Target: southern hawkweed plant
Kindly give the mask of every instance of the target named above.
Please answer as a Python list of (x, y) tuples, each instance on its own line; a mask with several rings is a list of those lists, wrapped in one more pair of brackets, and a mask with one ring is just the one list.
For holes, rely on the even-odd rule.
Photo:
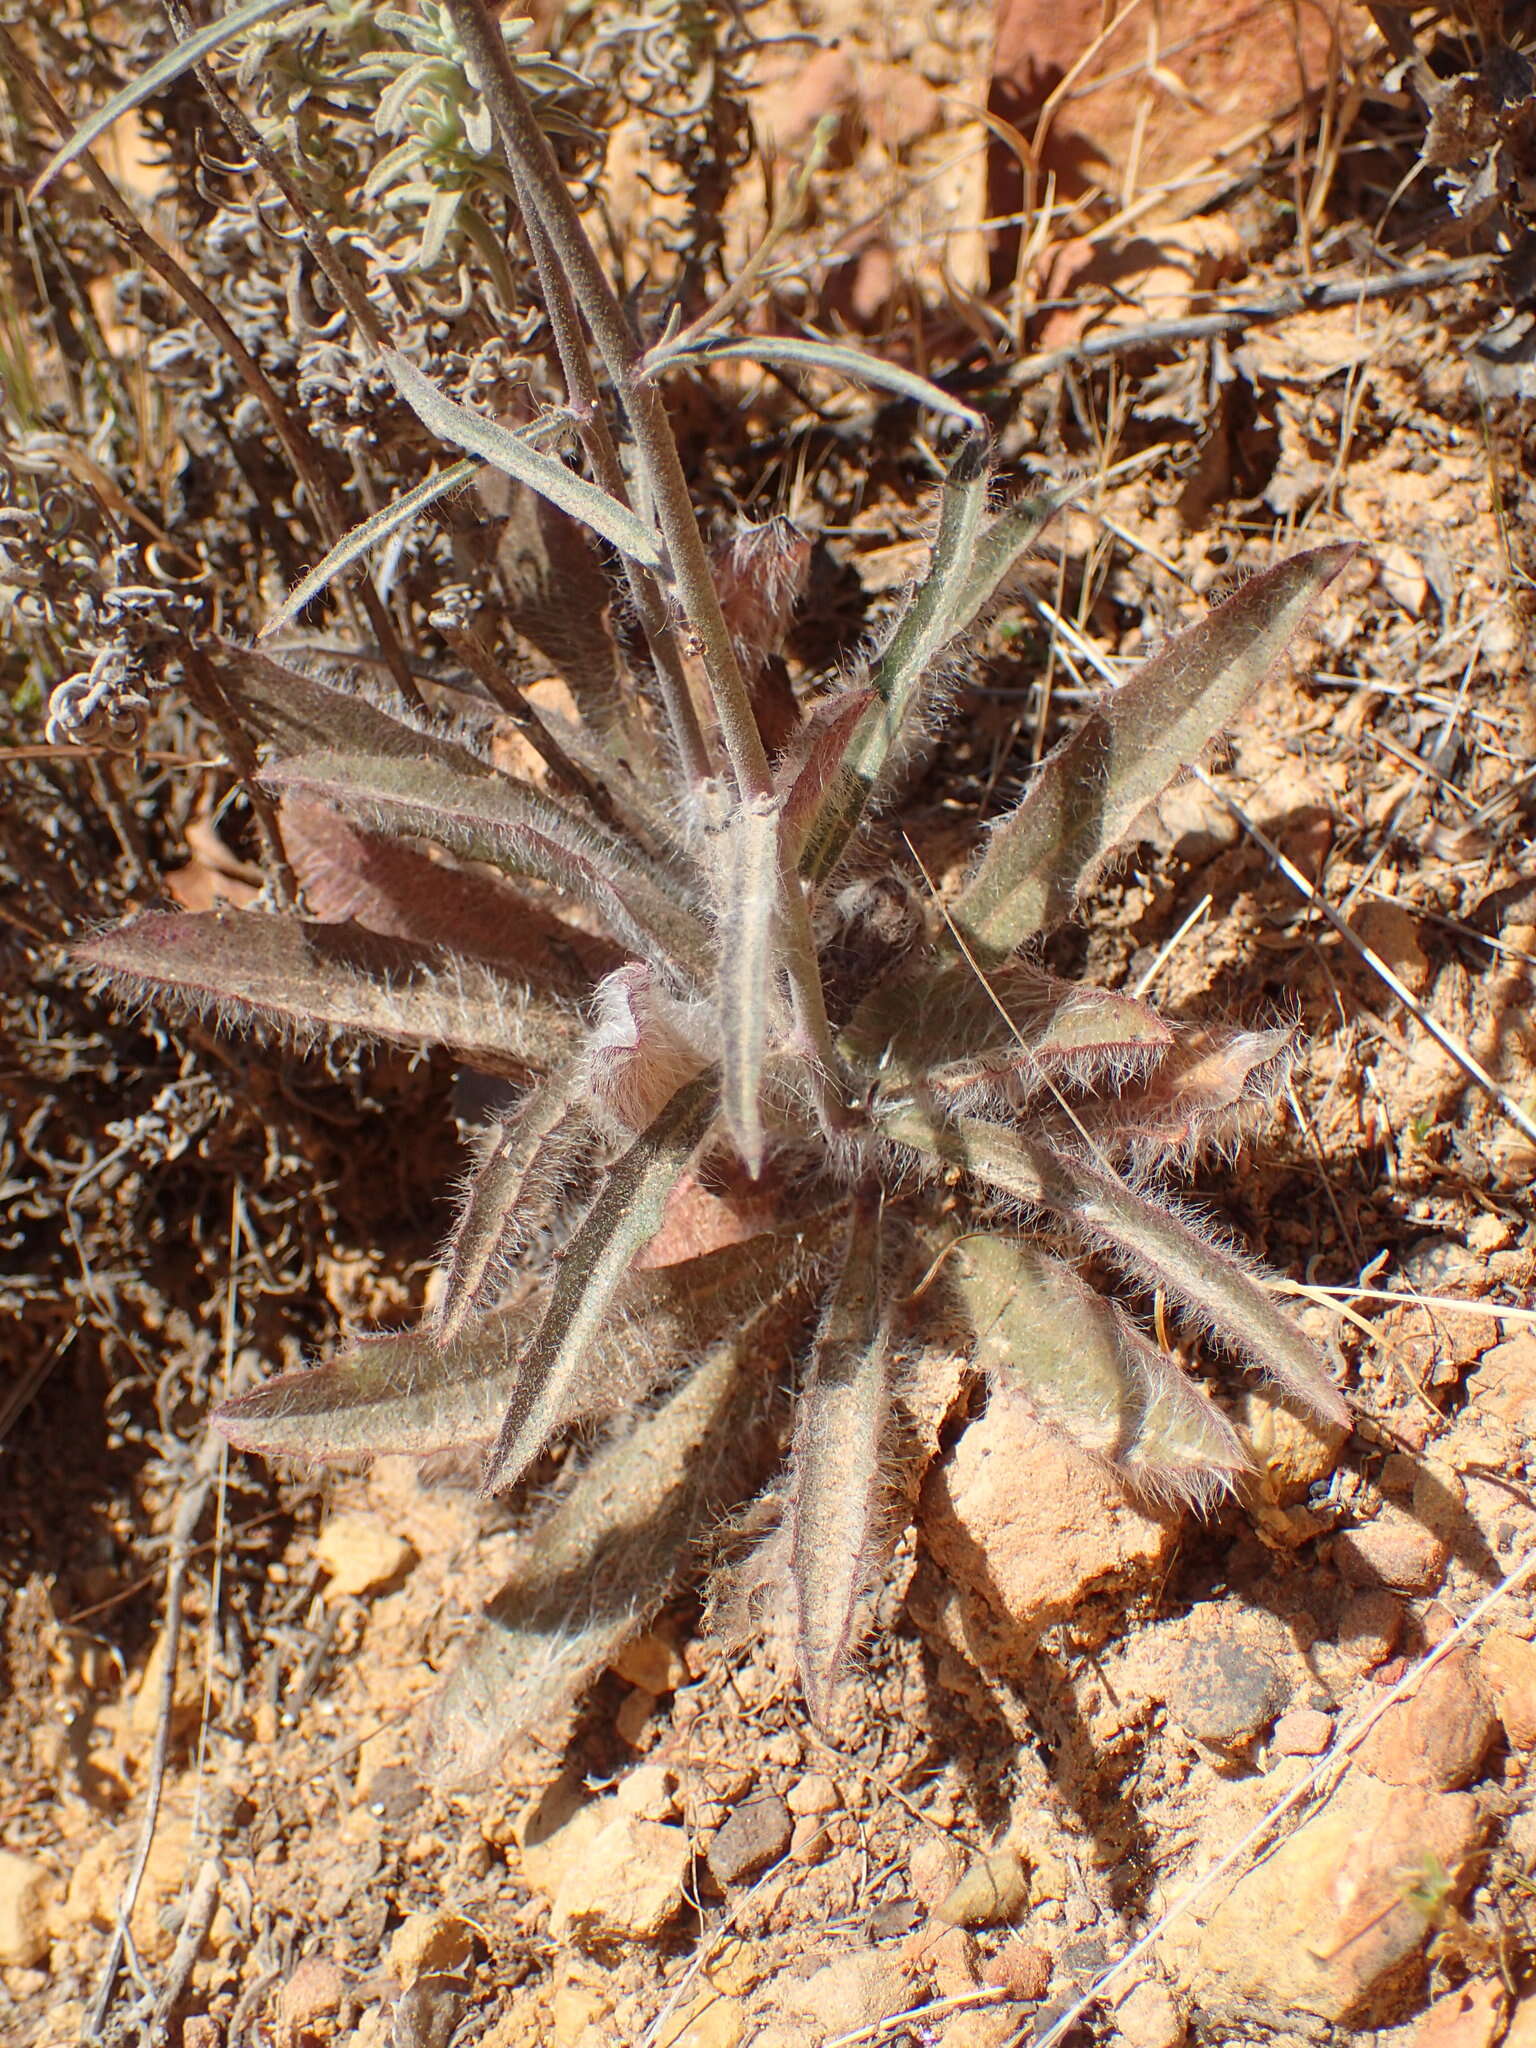
[[(287, 860), (286, 896), (241, 913), (137, 915), (79, 949), (118, 989), (306, 1040), (341, 1032), (447, 1051), (502, 1091), (478, 1138), (427, 1312), (413, 1330), (355, 1336), (326, 1361), (228, 1400), (213, 1419), (237, 1447), (291, 1459), (480, 1450), (488, 1493), (515, 1487), (577, 1424), (597, 1433), (566, 1464), (524, 1569), (495, 1602), (435, 1706), (429, 1748), (441, 1775), (469, 1778), (618, 1654), (729, 1516), (751, 1551), (730, 1568), (731, 1615), (789, 1642), (810, 1713), (829, 1717), (924, 1451), (902, 1421), (903, 1389), (960, 1320), (988, 1373), (1143, 1489), (1205, 1501), (1245, 1462), (1233, 1425), (1140, 1317), (1086, 1276), (1117, 1275), (1198, 1337), (1331, 1423), (1348, 1413), (1312, 1346), (1249, 1265), (1167, 1191), (1167, 1176), (1235, 1138), (1287, 1072), (1292, 1034), (1175, 1024), (1134, 995), (1057, 980), (1039, 962), (1043, 937), (1091, 907), (1093, 884), (1146, 808), (1237, 714), (1349, 552), (1326, 546), (1267, 568), (1111, 691), (1039, 769), (942, 903), (919, 885), (879, 816), (941, 721), (957, 648), (995, 608), (1061, 496), (1000, 494), (982, 424), (934, 387), (840, 348), (708, 339), (707, 322), (646, 352), (608, 283), (498, 29), (479, 0), (447, 0), (524, 221), (585, 470), (545, 446), (561, 417), (515, 433), (454, 400), (402, 352), (383, 358), (399, 395), (464, 457), (342, 544), (303, 586), (306, 598), (433, 498), (488, 463), (507, 518), (496, 572), (445, 591), (435, 618), (489, 700), (475, 716), (408, 713), (220, 639), (201, 642), (190, 668), (239, 733)], [(781, 527), (713, 552), (701, 536), (661, 395), (668, 365), (721, 348), (848, 369), (964, 418), (944, 484), (930, 565), (881, 644), (785, 701), (763, 679), (796, 595), (804, 549)], [(502, 626), (538, 646), (565, 682), (564, 713), (530, 704), (497, 657)], [(601, 616), (615, 591), (637, 626), (626, 657)], [(795, 1419), (779, 1470), (774, 1389), (790, 1384)]]

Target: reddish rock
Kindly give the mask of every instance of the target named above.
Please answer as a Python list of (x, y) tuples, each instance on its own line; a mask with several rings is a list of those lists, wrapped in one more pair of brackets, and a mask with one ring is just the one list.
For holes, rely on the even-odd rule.
[(1364, 1586), (1380, 1586), (1407, 1593), (1422, 1594), (1437, 1590), (1449, 1559), (1449, 1548), (1443, 1537), (1401, 1506), (1388, 1503), (1373, 1520), (1338, 1536), (1333, 1547), (1334, 1560), (1344, 1579)]
[(1464, 1884), (1480, 1833), (1479, 1807), (1473, 1796), (1389, 1785), (1355, 1771), (1326, 1805), (1241, 1879), (1216, 1909), (1198, 1937), (1196, 2001), (1212, 2015), (1264, 2017), (1277, 2026), (1292, 2025), (1298, 2012), (1336, 2023), (1375, 2023), (1393, 2016), (1416, 1980), (1433, 1923), (1414, 1893), (1415, 1872), (1445, 1873), (1454, 1893)]
[(1270, 1741), (1270, 1752), (1277, 1756), (1293, 1756), (1312, 1757), (1324, 1754), (1332, 1738), (1334, 1723), (1330, 1714), (1312, 1709), (1300, 1708), (1283, 1714), (1275, 1724)]
[(1507, 1997), (1501, 1984), (1491, 1979), (1476, 1980), (1435, 2001), (1411, 2037), (1410, 2048), (1490, 2048), (1499, 2039)]
[[(1083, 1621), (1083, 1603), (1096, 1594), (1119, 1594), (1159, 1570), (1171, 1548), (1178, 1516), (1132, 1504), (1104, 1465), (1039, 1423), (1024, 1400), (1000, 1392), (967, 1428), (947, 1461), (931, 1470), (920, 1499), (920, 1521), (931, 1555), (950, 1582), (981, 1601), (1001, 1625), (993, 1650), (1007, 1663), (1026, 1658), (1043, 1629), (1065, 1620)], [(975, 1645), (985, 1659), (989, 1646)]]
[(1451, 1654), (1429, 1672), (1412, 1696), (1390, 1707), (1359, 1748), (1356, 1762), (1378, 1779), (1391, 1784), (1451, 1791), (1466, 1785), (1475, 1776), (1495, 1733), (1495, 1714), (1477, 1681), (1476, 1661), (1470, 1651)]
[(1479, 1676), (1512, 1746), (1518, 1749), (1536, 1748), (1536, 1645), (1505, 1631), (1495, 1631), (1483, 1640), (1477, 1656)]
[(1052, 1959), (1048, 1951), (1020, 1937), (1014, 1937), (985, 1966), (984, 1975), (986, 1983), (1005, 1989), (1011, 1998), (1022, 2003), (1038, 2001), (1046, 1996), (1052, 1972)]

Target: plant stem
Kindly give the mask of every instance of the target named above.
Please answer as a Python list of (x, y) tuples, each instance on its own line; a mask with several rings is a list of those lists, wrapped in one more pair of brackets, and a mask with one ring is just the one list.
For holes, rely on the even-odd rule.
[(477, 76), (513, 173), (568, 280), (627, 416), (667, 549), (680, 602), (700, 652), (722, 738), (742, 800), (768, 796), (772, 787), (769, 765), (713, 581), (686, 480), (661, 394), (644, 374), (643, 351), (604, 272), (484, 0), (447, 0), (448, 8)]
[[(596, 483), (621, 503), (629, 503), (628, 484), (605, 416), (571, 288), (522, 179), (517, 180), (524, 223), (567, 388), (567, 398)], [(652, 572), (624, 556), (626, 578), (652, 658), (662, 702), (685, 779), (691, 786), (701, 784), (711, 774), (707, 747), (698, 720), (667, 607)]]

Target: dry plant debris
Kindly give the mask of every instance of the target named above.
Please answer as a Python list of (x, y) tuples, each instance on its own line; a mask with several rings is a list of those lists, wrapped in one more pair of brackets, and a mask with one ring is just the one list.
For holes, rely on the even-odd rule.
[[(656, 794), (665, 719), (635, 713), (629, 684), (666, 614), (614, 607), (604, 558), (527, 491), (595, 485), (610, 507), (623, 477), (528, 432), (559, 400), (544, 307), (476, 78), (452, 42), (463, 9), (275, 8), (210, 79), (234, 100), (231, 135), (189, 72), (99, 142), (124, 210), (72, 167), (30, 203), (7, 317), (5, 542), (13, 656), (4, 823), (8, 1393), (1, 1979), (19, 2040), (1518, 2044), (1532, 2033), (1531, 705), (1525, 686), (1524, 425), (1517, 371), (1492, 379), (1524, 232), (1523, 59), (1489, 9), (1340, 11), (1304, 81), (1199, 162), (1100, 152), (1083, 188), (1035, 194), (1019, 247), (979, 228), (989, 80), (976, 15), (676, 8), (543, 15), (507, 46), (529, 70), (562, 172), (655, 334), (675, 305), (669, 390), (694, 496), (709, 511), (708, 576), (734, 600), (754, 727), (797, 766), (724, 824)], [(1125, 1326), (1100, 1320), (1113, 1243), (1048, 1264), (961, 1176), (860, 1196), (847, 1167), (818, 1182), (815, 1096), (772, 1009), (734, 998), (712, 966), (723, 924), (738, 986), (797, 988), (777, 919), (751, 908), (772, 826), (869, 747), (926, 604), (925, 662), (959, 631), (953, 579), (924, 582), (940, 463), (957, 412), (991, 418), (1006, 461), (1074, 494), (964, 664), (952, 651), (938, 679), (963, 715), (929, 725), (849, 878), (869, 901), (811, 925), (845, 1060), (882, 1041), (865, 1104), (892, 1122), (929, 1086), (878, 1013), (878, 974), (932, 976), (949, 1032), (977, 983), (949, 965), (941, 904), (1001, 987), (1015, 1023), (1070, 986), (1080, 1013), (1139, 1026), (1140, 1064), (1030, 1093), (1017, 1051), (943, 1078), (980, 1144), (1071, 1113), (1146, 1162), (1233, 1102), (1230, 1045), (1286, 1102), (1202, 1196), (1289, 1277), (1262, 1313), (1298, 1317), (1353, 1410), (1227, 1382), (1192, 1464), (1240, 1475), (1203, 1517), (1111, 1475)], [(519, 1257), (601, 1247), (599, 1175), (651, 1130), (665, 1092), (728, 1077), (704, 1172), (687, 1163), (656, 1211), (661, 1233), (622, 1286), (671, 1343), (738, 1326), (766, 1363), (826, 1291), (796, 1416), (725, 1348), (654, 1382), (661, 1359), (628, 1341), (584, 1352), (596, 1383), (534, 1397), (529, 1480), (501, 1503), (474, 1496), (475, 1460), (385, 1456), (308, 1475), (215, 1463), (205, 1419), (233, 1394), (237, 1428), (292, 1422), (259, 1382), (313, 1395), (356, 1368), (306, 1370), (338, 1316), (403, 1397), (386, 1441), (449, 1452), (493, 1435), (546, 1308), (494, 1294), (499, 1227), (433, 1262), (458, 1149), (473, 1124), (487, 1182), (521, 1174), (523, 1137), (546, 1208), (519, 1214)], [(1303, 661), (1260, 691), (1208, 778), (1166, 796), (1013, 990), (1011, 948), (963, 884), (976, 817), (1040, 817), (1070, 758), (1050, 750), (1244, 573), (1302, 548), (1364, 542), (1317, 614)], [(171, 37), (161, 24), (7, 26), (9, 151), (28, 176)], [(694, 1520), (720, 1515), (786, 1452), (802, 1505), (790, 1511), (788, 1666), (772, 1633), (734, 1648), (700, 1626)], [(78, 961), (129, 947), (117, 962), (372, 1032), (296, 1052), (148, 1012), (109, 1014)], [(1116, 86), (1162, 107), (1219, 77), (1203, 21), (1137, 45)], [(432, 1722), (438, 1758), (488, 1767), (507, 1734), (508, 1684), (534, 1700), (533, 1726), (470, 1792), (424, 1773), (419, 1710), (458, 1661), (467, 1718)], [(1009, 515), (963, 447), (936, 540), (942, 564)], [(476, 510), (444, 442), (484, 420), (524, 482)], [(1176, 1287), (1149, 1301), (1147, 1386), (1192, 1388)], [(548, 1085), (507, 1118), (507, 1088), (579, 1041), (604, 988), (578, 1096)], [(611, 1525), (616, 1486), (653, 1552), (594, 1582), (593, 1535)], [(579, 491), (567, 504), (644, 568), (676, 554)], [(891, 1411), (895, 1502), (881, 1502), (848, 1449)], [(258, 655), (249, 641), (329, 548), (360, 539)], [(1032, 128), (1094, 136), (1070, 76)], [(683, 643), (680, 674), (695, 704), (719, 649)], [(710, 353), (710, 310), (765, 246)], [(459, 1408), (421, 1428), (423, 1373)], [(591, 1436), (592, 1419), (639, 1400), (637, 1420)], [(707, 1298), (675, 1299), (679, 1274), (708, 1269)]]

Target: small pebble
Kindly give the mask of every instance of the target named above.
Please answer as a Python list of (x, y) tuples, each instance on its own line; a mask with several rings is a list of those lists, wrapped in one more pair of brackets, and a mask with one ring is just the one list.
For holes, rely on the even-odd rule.
[(797, 1781), (787, 1794), (786, 1803), (790, 1812), (796, 1816), (825, 1814), (837, 1810), (841, 1802), (835, 1782), (829, 1775), (812, 1773), (805, 1775)]
[(425, 1975), (458, 1974), (471, 1959), (475, 1937), (474, 1928), (453, 1912), (419, 1912), (409, 1914), (391, 1938), (389, 1948), (389, 1970), (397, 1982), (408, 1986)]
[(1010, 1997), (1021, 2002), (1036, 2002), (1046, 1995), (1052, 1972), (1052, 1958), (1047, 1950), (1018, 1936), (1009, 1940), (998, 1954), (989, 1961), (984, 1970), (985, 1983), (1005, 1989)]
[(934, 1910), (934, 1917), (953, 1926), (972, 1927), (1000, 1924), (1012, 1918), (1028, 1899), (1027, 1877), (1019, 1854), (1007, 1845), (973, 1865)]
[(748, 1801), (736, 1808), (714, 1838), (706, 1854), (713, 1876), (723, 1885), (732, 1885), (752, 1876), (783, 1855), (792, 1839), (792, 1818), (784, 1801), (771, 1793)]
[(1283, 1713), (1275, 1723), (1270, 1739), (1270, 1751), (1277, 1756), (1315, 1757), (1324, 1754), (1332, 1738), (1334, 1724), (1331, 1716), (1321, 1711), (1302, 1708)]
[(823, 1859), (833, 1844), (827, 1819), (824, 1815), (804, 1814), (795, 1819), (790, 1840), (789, 1854), (791, 1862), (803, 1867), (813, 1865)]
[(1161, 1984), (1144, 1979), (1115, 2008), (1116, 2031), (1125, 2048), (1181, 2048), (1186, 2038), (1186, 2023), (1168, 1989)]
[(58, 1888), (46, 1866), (32, 1858), (9, 1851), (0, 1851), (0, 1965), (29, 1969), (45, 1961), (50, 1943), (50, 1912)]
[(1270, 1658), (1243, 1643), (1202, 1637), (1185, 1645), (1167, 1689), (1167, 1704), (1174, 1717), (1195, 1740), (1221, 1748), (1234, 1748), (1251, 1740), (1268, 1725), (1285, 1701), (1287, 1687), (1280, 1671)]
[(390, 1530), (381, 1517), (371, 1513), (359, 1512), (334, 1515), (321, 1531), (315, 1546), (316, 1560), (330, 1576), (324, 1593), (330, 1598), (360, 1596), (382, 1590), (404, 1576), (418, 1560), (410, 1543)]
[(1521, 1750), (1536, 1748), (1536, 1645), (1505, 1631), (1494, 1631), (1485, 1638), (1478, 1652), (1479, 1674), (1512, 1746)]

